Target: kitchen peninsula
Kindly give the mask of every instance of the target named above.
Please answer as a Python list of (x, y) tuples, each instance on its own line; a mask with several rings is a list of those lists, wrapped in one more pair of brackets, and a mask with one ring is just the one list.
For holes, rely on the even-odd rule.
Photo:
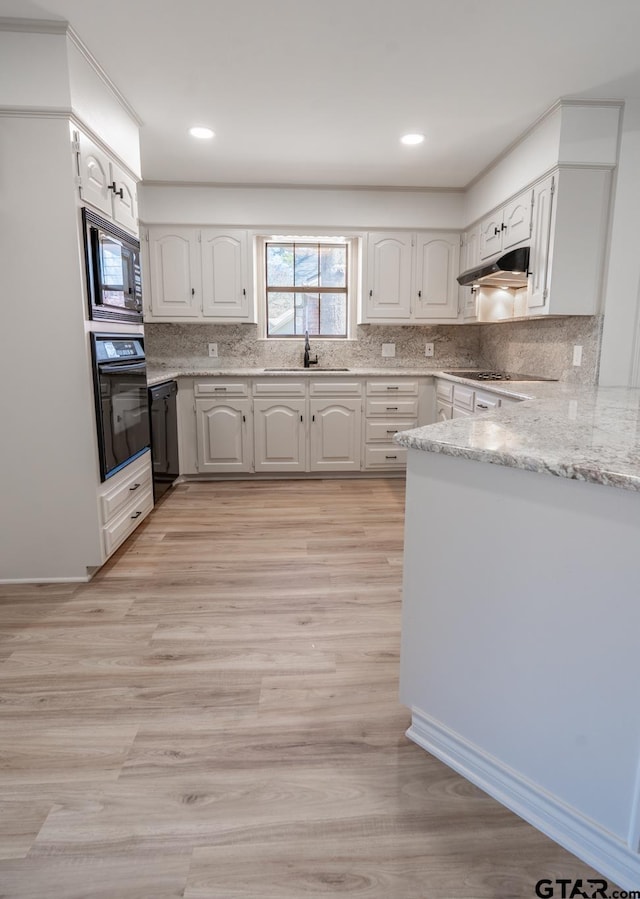
[(640, 631), (640, 496), (640, 390), (620, 388), (591, 388), (538, 384), (525, 389), (534, 399), (479, 416), (458, 419), (398, 434), (394, 440), (408, 451), (401, 671), (401, 699), (413, 712), (408, 736), (625, 889), (640, 886), (640, 716), (638, 712), (637, 644)]

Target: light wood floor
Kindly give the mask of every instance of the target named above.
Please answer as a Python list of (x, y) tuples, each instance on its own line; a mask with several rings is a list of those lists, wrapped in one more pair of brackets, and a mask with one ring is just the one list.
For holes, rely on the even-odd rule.
[(397, 701), (404, 483), (398, 480), (200, 483), (177, 487), (89, 586), (0, 587), (0, 898), (7, 899), (312, 899), (346, 895), (371, 899), (532, 899), (537, 879), (598, 875), (405, 738), (410, 715)]

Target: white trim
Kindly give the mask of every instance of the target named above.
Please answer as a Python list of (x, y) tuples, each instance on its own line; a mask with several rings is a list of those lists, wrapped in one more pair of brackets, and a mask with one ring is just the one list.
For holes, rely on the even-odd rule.
[(42, 584), (87, 583), (93, 578), (89, 574), (83, 577), (60, 577), (38, 578), (16, 578), (0, 579), (0, 585)]
[(183, 187), (245, 189), (327, 191), (349, 191), (435, 193), (464, 193), (467, 188), (461, 187), (398, 186), (390, 185), (370, 185), (287, 183), (224, 182), (159, 180), (145, 180), (145, 186), (154, 187)]
[(35, 33), (54, 34), (66, 34), (70, 25), (65, 19), (51, 20), (30, 18), (4, 17), (0, 17), (0, 31), (9, 32)]
[(412, 712), (412, 724), (406, 733), (408, 738), (435, 756), (511, 810), (624, 889), (637, 889), (640, 878), (640, 855), (632, 851), (618, 838), (555, 796), (423, 712), (414, 708)]

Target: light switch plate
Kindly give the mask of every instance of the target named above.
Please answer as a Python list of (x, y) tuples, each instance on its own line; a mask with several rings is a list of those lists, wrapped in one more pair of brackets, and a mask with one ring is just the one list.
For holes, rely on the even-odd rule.
[(395, 357), (395, 343), (382, 343), (382, 357)]
[(581, 366), (582, 360), (582, 352), (583, 348), (582, 345), (574, 345), (573, 350), (573, 366)]
[(208, 353), (209, 357), (214, 358), (218, 358), (218, 343), (208, 343)]

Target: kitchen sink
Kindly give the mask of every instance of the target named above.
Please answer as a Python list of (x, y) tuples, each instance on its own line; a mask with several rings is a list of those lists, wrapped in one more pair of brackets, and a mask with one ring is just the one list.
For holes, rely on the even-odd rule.
[(265, 368), (264, 371), (275, 372), (302, 372), (306, 371), (321, 372), (346, 372), (350, 370), (347, 368), (314, 368), (316, 367), (305, 369), (304, 367), (288, 368), (282, 368), (279, 367), (275, 368)]

